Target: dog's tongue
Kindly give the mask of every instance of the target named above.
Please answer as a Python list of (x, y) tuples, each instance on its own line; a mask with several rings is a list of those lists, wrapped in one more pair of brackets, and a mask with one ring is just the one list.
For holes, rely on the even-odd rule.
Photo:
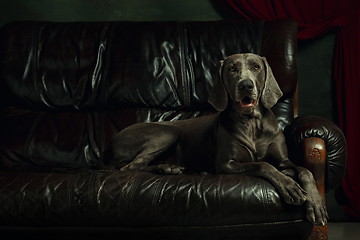
[(255, 105), (254, 102), (256, 101), (249, 99), (251, 98), (245, 97), (241, 102), (241, 106), (243, 107), (247, 107)]

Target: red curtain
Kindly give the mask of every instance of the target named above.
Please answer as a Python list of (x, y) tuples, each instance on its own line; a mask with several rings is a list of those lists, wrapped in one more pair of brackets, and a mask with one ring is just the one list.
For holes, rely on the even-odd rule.
[(246, 0), (216, 0), (219, 5), (227, 12), (236, 18), (251, 20), (271, 20), (283, 18), (291, 18), (297, 21), (298, 25), (298, 39), (313, 39), (327, 33), (329, 29), (336, 28), (338, 32), (337, 36), (336, 51), (334, 67), (334, 75), (336, 79), (339, 120), (340, 127), (345, 134), (347, 139), (348, 154), (347, 171), (342, 186), (342, 193), (348, 201), (344, 207), (346, 213), (355, 219), (360, 220), (360, 157), (357, 156), (357, 147), (360, 147), (360, 64), (358, 57), (360, 53), (359, 42), (359, 17), (360, 11), (359, 0)]

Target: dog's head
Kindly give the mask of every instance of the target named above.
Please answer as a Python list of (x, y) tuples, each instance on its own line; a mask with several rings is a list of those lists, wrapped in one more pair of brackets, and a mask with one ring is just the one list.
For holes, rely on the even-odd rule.
[(230, 99), (234, 107), (244, 114), (252, 114), (259, 102), (266, 108), (270, 108), (275, 105), (278, 100), (282, 95), (281, 89), (280, 88), (265, 57), (261, 57), (255, 54), (248, 53), (244, 54), (236, 54), (230, 56), (224, 60), (220, 61), (218, 72), (219, 76), (215, 82), (208, 100), (217, 111), (224, 111), (228, 104), (228, 100)]

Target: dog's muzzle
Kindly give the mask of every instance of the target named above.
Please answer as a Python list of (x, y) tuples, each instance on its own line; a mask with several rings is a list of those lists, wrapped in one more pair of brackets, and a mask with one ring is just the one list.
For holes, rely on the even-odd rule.
[(238, 107), (241, 112), (245, 114), (251, 114), (255, 108), (255, 107), (257, 103), (257, 96), (255, 86), (252, 80), (242, 80), (238, 85), (238, 95), (235, 100)]

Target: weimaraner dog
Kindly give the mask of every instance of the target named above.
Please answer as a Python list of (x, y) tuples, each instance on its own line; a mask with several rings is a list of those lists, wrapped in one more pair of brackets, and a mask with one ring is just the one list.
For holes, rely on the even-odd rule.
[(103, 162), (107, 167), (120, 169), (124, 171), (133, 170), (155, 172), (161, 174), (179, 174), (186, 172), (230, 174), (243, 174), (265, 178), (272, 183), (288, 204), (300, 205), (304, 203), (306, 207), (308, 220), (317, 225), (325, 225), (328, 217), (325, 205), (316, 187), (312, 173), (306, 169), (295, 165), (289, 161), (284, 137), (278, 126), (278, 122), (270, 109), (282, 95), (281, 91), (265, 58), (251, 53), (245, 54), (235, 54), (220, 62), (218, 72), (219, 77), (215, 82), (208, 100), (218, 112), (212, 115), (186, 120), (155, 123), (141, 123), (130, 126), (116, 135), (103, 155)]

